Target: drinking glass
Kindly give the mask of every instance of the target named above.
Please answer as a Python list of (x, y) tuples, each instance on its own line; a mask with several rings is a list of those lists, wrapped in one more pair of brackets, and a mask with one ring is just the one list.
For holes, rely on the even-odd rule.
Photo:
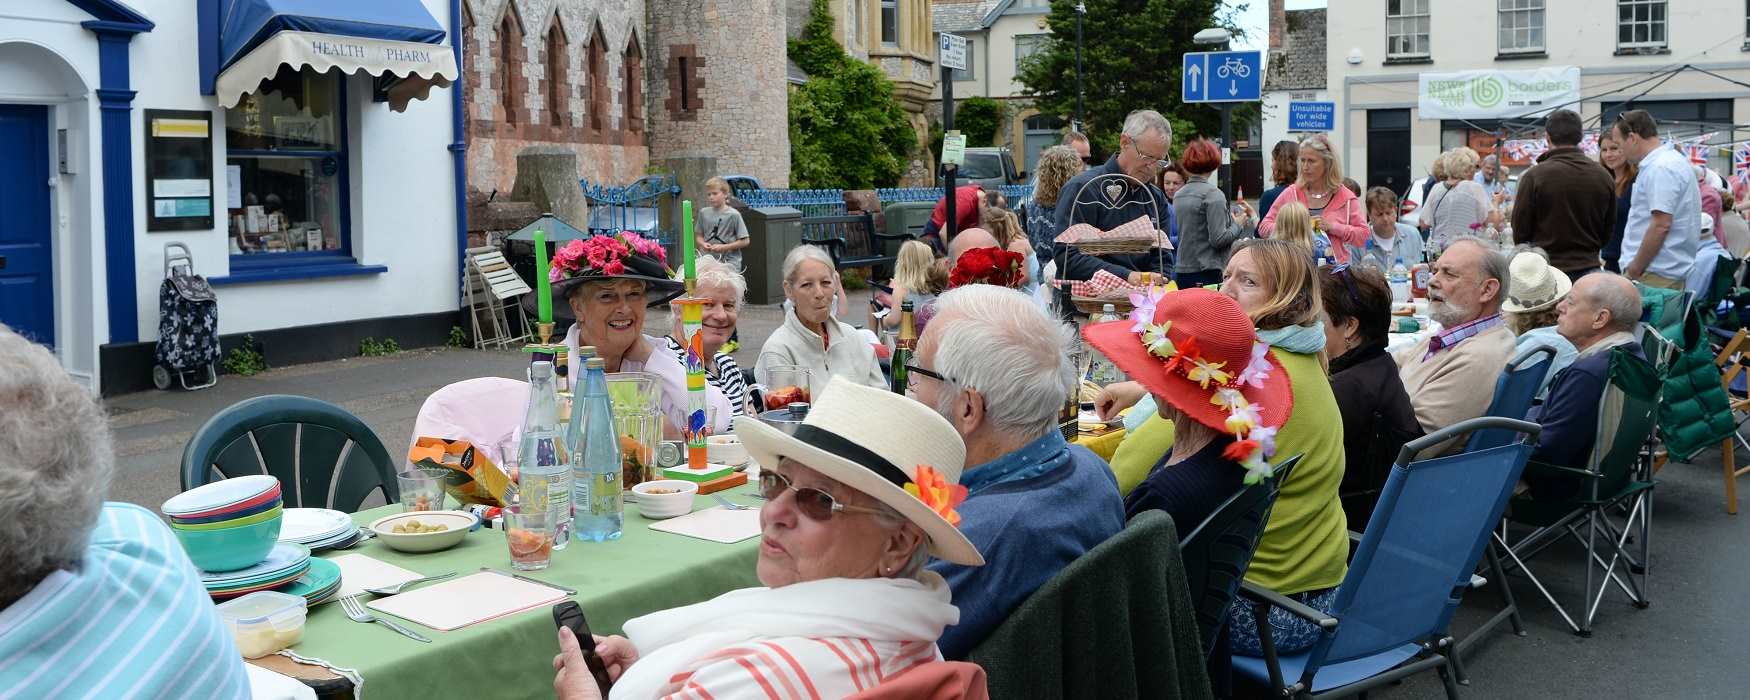
[(767, 390), (765, 394), (766, 410), (776, 410), (797, 402), (805, 402), (812, 403), (810, 388), (811, 372), (809, 368), (797, 365), (773, 365), (767, 372)]
[(663, 439), (663, 413), (653, 410), (634, 413), (615, 413), (615, 420), (621, 448), (623, 468), (622, 483), (623, 489), (628, 490), (639, 483), (660, 478), (661, 467), (657, 463), (657, 452)]
[(513, 506), (502, 511), (503, 523), (513, 569), (527, 571), (546, 569), (549, 565), (553, 547), (554, 511), (543, 509), (536, 510)]
[(443, 510), (445, 502), (444, 475), (435, 472), (416, 468), (396, 474), (400, 490), (400, 498), (404, 512)]

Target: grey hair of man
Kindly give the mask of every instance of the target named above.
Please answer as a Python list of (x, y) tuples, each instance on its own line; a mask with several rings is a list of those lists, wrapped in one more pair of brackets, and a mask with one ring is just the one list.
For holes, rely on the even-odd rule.
[[(1588, 300), (1598, 307), (1608, 311), (1611, 317), (1610, 331), (1632, 332), (1639, 323), (1643, 309), (1641, 296), (1632, 283), (1625, 284), (1599, 284), (1589, 285)], [(1596, 272), (1591, 274), (1607, 275), (1625, 282), (1630, 282), (1616, 273)]]
[[(936, 312), (930, 327), (942, 326), (933, 360), (935, 370), (960, 386), (976, 391), (984, 398), (985, 414), (994, 427), (1018, 439), (1033, 440), (1057, 428), (1057, 413), (1077, 385), (1075, 368), (1070, 358), (1071, 332), (1020, 291), (989, 285), (970, 285), (947, 291), (936, 300)], [(937, 410), (946, 415), (955, 392), (942, 392)]]
[(831, 271), (834, 267), (833, 260), (825, 250), (818, 246), (803, 244), (792, 249), (785, 255), (781, 268), (784, 281), (794, 281), (796, 272), (804, 261), (811, 260), (822, 263)]
[(1158, 112), (1154, 110), (1145, 109), (1131, 112), (1126, 118), (1121, 133), (1133, 140), (1143, 138), (1149, 131), (1157, 131), (1168, 140), (1172, 140), (1172, 128), (1170, 122)]
[(53, 571), (74, 569), (82, 559), (90, 533), (96, 522), (113, 473), (113, 454), (107, 416), (90, 391), (70, 378), (49, 351), (0, 325), (0, 412), (0, 510), (8, 519), (0, 540), (0, 609), (23, 596)]
[(1492, 303), (1497, 307), (1510, 296), (1510, 257), (1502, 252), (1492, 243), (1473, 235), (1460, 235), (1452, 238), (1445, 248), (1448, 250), (1459, 243), (1468, 243), (1476, 245), (1482, 253), (1481, 260), (1481, 272), (1483, 279), (1496, 279), (1499, 283), (1499, 291)]

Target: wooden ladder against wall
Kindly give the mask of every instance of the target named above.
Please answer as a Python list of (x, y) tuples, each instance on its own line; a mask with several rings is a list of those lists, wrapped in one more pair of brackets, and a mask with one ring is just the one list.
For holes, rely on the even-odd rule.
[(518, 299), (531, 291), (527, 283), (519, 277), (497, 248), (490, 247), (467, 248), (467, 265), (464, 272), (463, 286), (467, 293), (475, 347), (479, 349), (513, 347), (522, 345), (527, 337), (526, 333), (514, 337), (510, 335), (506, 311), (507, 301), (519, 316), (522, 329), (530, 328)]

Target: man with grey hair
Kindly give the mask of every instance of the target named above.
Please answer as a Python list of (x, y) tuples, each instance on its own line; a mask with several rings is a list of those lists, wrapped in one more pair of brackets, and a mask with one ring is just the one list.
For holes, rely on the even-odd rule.
[[(1430, 315), (1443, 329), (1417, 344), (1393, 354), (1419, 424), (1429, 433), (1484, 414), (1491, 401), (1496, 380), (1515, 350), (1515, 339), (1499, 310), (1509, 294), (1509, 260), (1491, 244), (1472, 236), (1455, 237), (1433, 266), (1429, 284)], [(1463, 438), (1455, 438), (1436, 447), (1433, 455), (1455, 453), (1463, 449)]]
[[(1171, 124), (1155, 110), (1139, 110), (1130, 114), (1124, 123), (1118, 152), (1101, 165), (1080, 173), (1064, 185), (1054, 213), (1054, 237), (1074, 224), (1087, 223), (1101, 230), (1110, 230), (1143, 216), (1149, 217), (1160, 232), (1173, 229), (1173, 215), (1171, 203), (1155, 183), (1159, 172), (1168, 167), (1172, 133)], [(1158, 255), (1151, 254), (1092, 256), (1081, 252), (1074, 246), (1061, 246), (1058, 278), (1065, 280), (1088, 280), (1101, 269), (1139, 285), (1145, 272), (1161, 272)]]
[[(1558, 306), (1557, 331), (1580, 351), (1577, 359), (1553, 378), (1546, 401), (1530, 410), (1525, 420), (1540, 423), (1543, 428), (1531, 460), (1557, 466), (1585, 469), (1597, 441), (1598, 413), (1608, 381), (1611, 350), (1620, 347), (1635, 357), (1645, 358), (1632, 332), (1638, 324), (1642, 307), (1639, 291), (1627, 278), (1609, 272), (1597, 272), (1581, 277)], [(1578, 477), (1527, 472), (1525, 480), (1535, 498), (1567, 498), (1577, 493), (1582, 485)]]
[(17, 697), (48, 698), (190, 697), (232, 698), (250, 695), (241, 655), (180, 545), (157, 515), (136, 505), (103, 502), (114, 466), (106, 415), (89, 391), (72, 381), (47, 350), (0, 326), (0, 518), (7, 523), (0, 536), (0, 646), (0, 687)]
[(1492, 199), (1496, 194), (1501, 194), (1504, 202), (1513, 202), (1518, 188), (1508, 177), (1504, 167), (1500, 165), (1498, 156), (1494, 153), (1483, 157), (1479, 170), (1473, 178), (1477, 183), (1481, 185)]
[(929, 566), (948, 580), (961, 615), (959, 623), (947, 629), (937, 642), (945, 658), (962, 659), (1038, 587), (1069, 563), (1119, 531), (1124, 525), (1123, 503), (1113, 473), (1102, 460), (1084, 447), (1067, 444), (1057, 427), (1058, 412), (1079, 384), (1068, 352), (1069, 332), (1021, 292), (990, 285), (970, 285), (945, 292), (936, 301), (936, 314), (922, 334), (910, 373), (909, 393), (920, 402), (935, 407), (960, 433), (966, 445), (966, 468), (960, 478), (969, 495), (958, 508), (961, 530), (986, 558), (984, 567), (966, 567), (939, 560)]

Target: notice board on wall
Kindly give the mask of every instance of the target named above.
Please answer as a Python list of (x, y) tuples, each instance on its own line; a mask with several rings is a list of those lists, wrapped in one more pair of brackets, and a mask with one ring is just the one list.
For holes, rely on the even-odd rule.
[(214, 199), (212, 115), (209, 111), (159, 110), (143, 110), (144, 134), (146, 231), (181, 231), (211, 229), (214, 225)]

